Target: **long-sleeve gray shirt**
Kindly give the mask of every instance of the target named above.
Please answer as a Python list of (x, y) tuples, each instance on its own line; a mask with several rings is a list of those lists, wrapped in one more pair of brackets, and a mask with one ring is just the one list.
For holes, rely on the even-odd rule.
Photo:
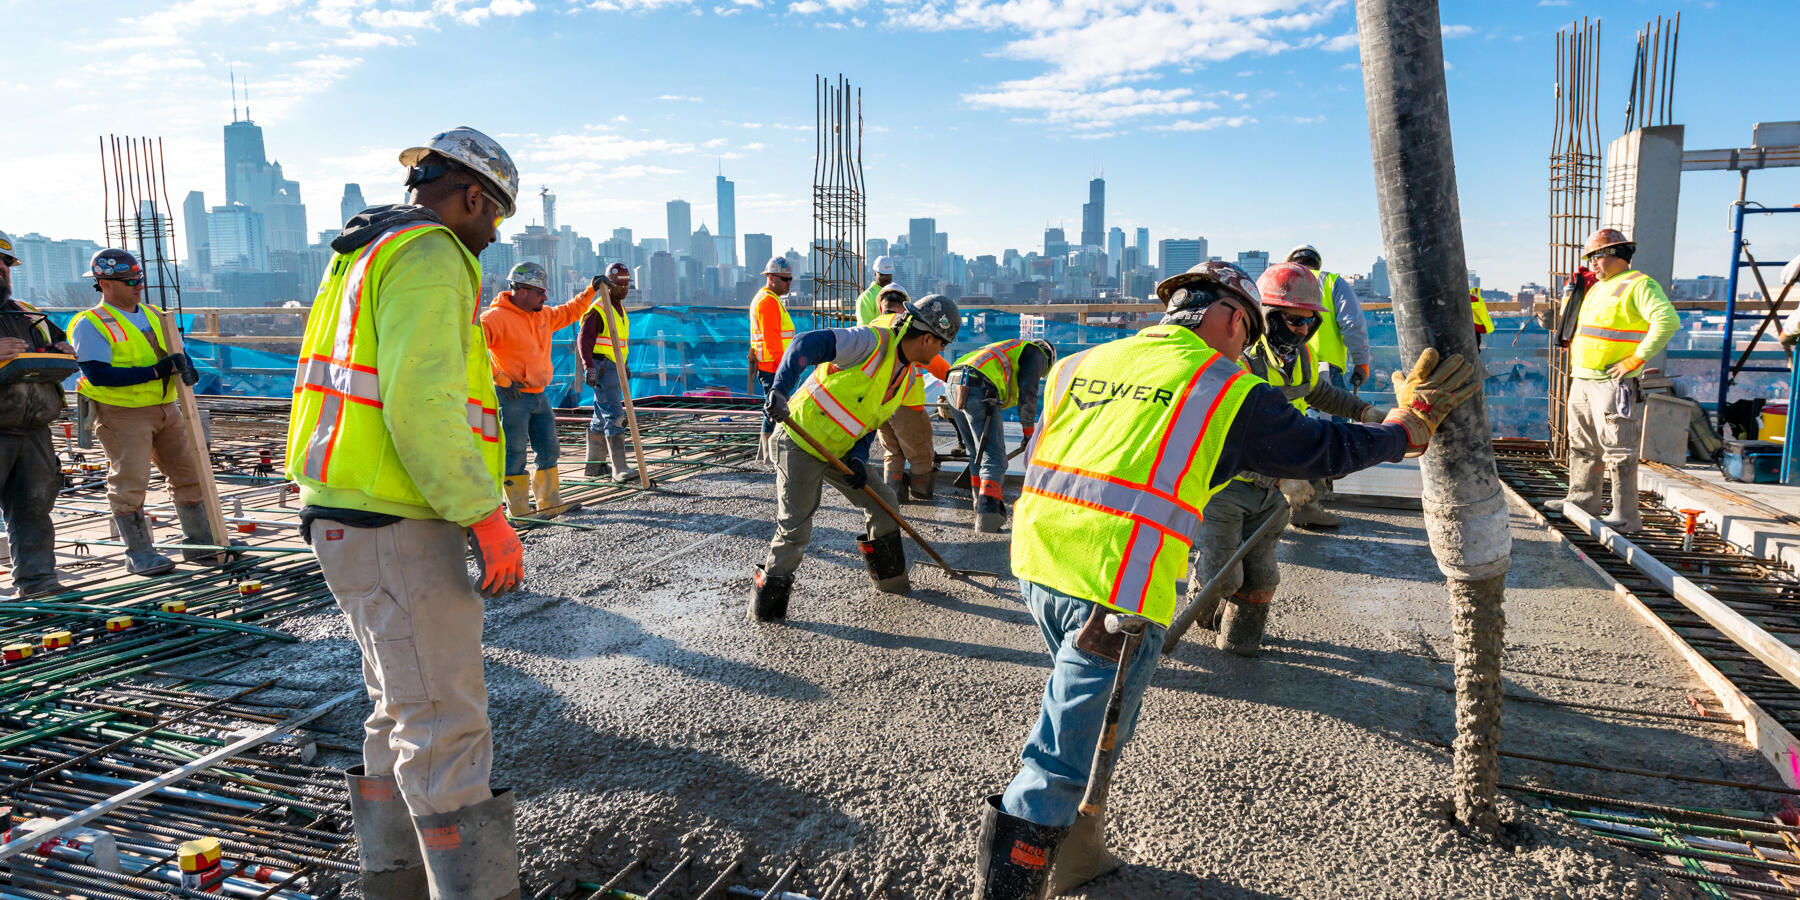
[(1366, 323), (1359, 299), (1348, 277), (1340, 274), (1334, 281), (1331, 300), (1340, 335), (1347, 349), (1349, 368), (1372, 364)]

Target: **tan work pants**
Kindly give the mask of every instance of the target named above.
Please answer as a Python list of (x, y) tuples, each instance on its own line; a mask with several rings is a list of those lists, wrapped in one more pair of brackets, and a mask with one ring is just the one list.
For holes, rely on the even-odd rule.
[(914, 476), (929, 475), (935, 471), (935, 450), (931, 425), (928, 415), (924, 410), (901, 406), (877, 431), (884, 454), (884, 478), (890, 482), (898, 480), (908, 462)]
[(407, 520), (377, 528), (355, 528), (323, 517), (311, 523), (310, 538), (329, 588), (348, 619), (361, 652), (363, 675), (374, 708), (366, 721), (363, 751), (365, 774), (373, 777), (392, 773), (412, 815), (423, 816), (450, 812), (491, 799), (489, 780), (493, 757), (481, 643), (483, 603), (468, 577), (465, 528), (443, 520)]
[(1620, 381), (1597, 381), (1573, 378), (1570, 384), (1567, 408), (1569, 451), (1569, 488), (1566, 501), (1593, 515), (1599, 515), (1602, 507), (1602, 467), (1612, 482), (1613, 517), (1629, 530), (1641, 527), (1638, 492), (1639, 455), (1644, 403), (1639, 398), (1630, 403), (1630, 415), (1620, 415)]
[(124, 407), (91, 401), (95, 412), (95, 433), (109, 461), (108, 500), (113, 515), (128, 515), (142, 510), (151, 473), (151, 462), (164, 474), (176, 505), (185, 506), (202, 502), (199, 469), (179, 406), (174, 403), (145, 407)]

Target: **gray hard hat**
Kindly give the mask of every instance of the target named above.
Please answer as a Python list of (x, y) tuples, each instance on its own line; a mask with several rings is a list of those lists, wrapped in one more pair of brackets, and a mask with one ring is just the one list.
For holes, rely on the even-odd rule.
[(906, 317), (909, 322), (948, 343), (953, 342), (960, 328), (961, 321), (959, 309), (953, 301), (941, 294), (930, 294), (916, 301), (907, 301), (906, 306)]
[(541, 290), (548, 290), (548, 274), (546, 270), (541, 264), (531, 261), (526, 261), (518, 264), (512, 269), (509, 275), (509, 282), (516, 285), (525, 285), (537, 288)]

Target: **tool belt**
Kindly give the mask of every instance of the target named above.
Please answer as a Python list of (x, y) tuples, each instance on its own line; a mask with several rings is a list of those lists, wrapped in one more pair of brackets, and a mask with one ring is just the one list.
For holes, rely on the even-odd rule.
[(972, 395), (977, 388), (985, 388), (989, 393), (997, 394), (998, 390), (984, 374), (969, 366), (958, 366), (949, 370), (946, 382), (946, 393), (948, 401), (953, 408), (966, 410), (971, 408)]
[(1120, 662), (1125, 636), (1122, 632), (1109, 632), (1106, 628), (1106, 617), (1116, 611), (1098, 603), (1091, 603), (1091, 612), (1086, 622), (1076, 637), (1075, 644), (1077, 648), (1116, 664)]

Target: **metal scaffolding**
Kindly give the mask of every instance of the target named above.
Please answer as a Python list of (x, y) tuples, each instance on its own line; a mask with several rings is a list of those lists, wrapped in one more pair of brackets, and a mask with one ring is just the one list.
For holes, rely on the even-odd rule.
[(866, 222), (865, 198), (861, 158), (862, 124), (860, 89), (854, 90), (841, 74), (834, 82), (823, 76), (815, 76), (816, 110), (816, 138), (813, 189), (813, 234), (810, 252), (813, 308), (821, 324), (854, 321), (856, 300), (863, 288), (863, 251)]
[(181, 312), (180, 282), (174, 232), (173, 207), (168, 200), (161, 139), (108, 135), (99, 139), (103, 186), (103, 230), (108, 245), (133, 251), (144, 271), (146, 299), (153, 296), (156, 307)]
[[(1550, 287), (1559, 294), (1580, 264), (1580, 249), (1588, 233), (1600, 225), (1602, 160), (1598, 113), (1598, 71), (1600, 22), (1585, 19), (1558, 32), (1556, 48), (1555, 122), (1549, 163)], [(1566, 458), (1567, 444), (1566, 404), (1569, 380), (1567, 351), (1559, 342), (1561, 306), (1552, 313), (1556, 320), (1549, 331), (1548, 394), (1551, 449), (1559, 459)]]

